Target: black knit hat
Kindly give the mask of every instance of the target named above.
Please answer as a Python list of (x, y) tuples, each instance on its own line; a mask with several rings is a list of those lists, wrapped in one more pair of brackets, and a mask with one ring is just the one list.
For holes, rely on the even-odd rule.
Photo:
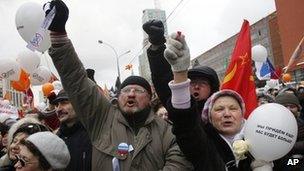
[(148, 81), (142, 77), (138, 76), (130, 76), (124, 80), (120, 86), (120, 90), (127, 86), (128, 85), (138, 85), (142, 87), (147, 90), (150, 95), (152, 95), (151, 87)]
[(197, 78), (203, 79), (208, 81), (210, 85), (212, 93), (211, 94), (218, 91), (220, 86), (220, 85), (217, 73), (216, 74), (215, 70), (207, 66), (200, 66), (189, 69), (188, 74), (188, 78), (192, 79)]

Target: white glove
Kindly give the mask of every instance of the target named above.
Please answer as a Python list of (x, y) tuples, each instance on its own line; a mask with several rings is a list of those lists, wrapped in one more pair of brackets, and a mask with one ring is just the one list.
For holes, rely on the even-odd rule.
[(167, 42), (167, 47), (164, 52), (164, 56), (171, 66), (173, 72), (179, 72), (188, 70), (188, 69), (190, 65), (190, 54), (189, 49), (186, 43), (184, 34), (179, 36), (177, 33), (173, 33), (168, 37)]
[(269, 162), (262, 160), (255, 160), (251, 163), (251, 167), (253, 171), (272, 171), (273, 166), (273, 162)]

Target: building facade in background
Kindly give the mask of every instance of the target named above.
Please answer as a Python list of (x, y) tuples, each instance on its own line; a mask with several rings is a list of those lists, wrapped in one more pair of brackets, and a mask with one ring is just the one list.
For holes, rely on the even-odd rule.
[[(287, 65), (290, 58), (304, 34), (304, 24), (303, 20), (304, 14), (304, 0), (288, 0), (290, 1), (282, 0), (275, 0), (276, 9), (277, 9), (278, 22), (278, 26), (280, 34), (282, 49), (283, 57), (282, 59), (285, 67)], [(304, 67), (303, 63), (304, 59), (304, 52), (302, 49), (300, 60), (298, 60), (298, 64), (302, 63), (302, 65), (299, 65), (293, 68), (291, 68), (291, 72), (293, 80), (296, 81), (304, 80), (304, 71), (303, 67)]]
[[(269, 15), (255, 23), (251, 23), (251, 34), (252, 46), (259, 44), (263, 45), (267, 50), (269, 58), (275, 68), (283, 68), (287, 65), (291, 55), (304, 35), (304, 24), (303, 20), (304, 12), (304, 0), (298, 0), (286, 1), (284, 0), (275, 0), (277, 11)], [(238, 34), (236, 34), (221, 43), (195, 58), (191, 62), (192, 66), (201, 65), (209, 66), (216, 70), (221, 81), (223, 79), (227, 68), (229, 64), (232, 53)], [(298, 82), (304, 79), (304, 73), (303, 64), (291, 69), (293, 78), (292, 81)], [(304, 61), (304, 53), (302, 51), (300, 63)], [(261, 81), (255, 81), (259, 84)], [(259, 85), (263, 87), (263, 84)]]
[[(226, 70), (230, 62), (230, 60), (236, 41), (238, 34), (237, 34), (229, 38), (228, 39), (207, 51), (191, 61), (192, 66), (200, 65), (204, 65), (209, 66), (214, 69), (218, 75), (220, 80), (223, 80)], [(275, 59), (273, 52), (280, 51), (280, 47), (273, 49), (272, 42), (272, 37), (271, 37), (273, 32), (277, 32), (277, 30), (270, 30), (272, 29), (277, 29), (271, 25), (270, 26), (270, 21), (274, 21), (276, 17), (276, 13), (273, 13), (268, 16), (251, 25), (251, 34), (252, 46), (260, 44), (266, 48), (268, 53), (268, 57), (273, 64)]]
[(10, 104), (18, 109), (22, 108), (25, 95), (23, 92), (19, 92), (13, 89), (10, 85), (10, 81), (2, 79), (0, 79), (0, 98), (7, 99), (10, 101)]
[[(144, 36), (142, 46), (143, 44), (143, 50), (142, 54), (139, 57), (139, 75), (140, 75), (146, 79), (152, 84), (150, 67), (149, 66), (147, 55), (147, 49), (149, 46), (148, 35), (143, 31)], [(165, 36), (167, 36), (168, 32), (167, 33), (166, 15), (164, 10), (156, 9), (145, 9), (144, 11), (143, 9), (142, 24), (143, 24), (148, 21), (154, 19), (160, 20), (163, 22), (165, 30)]]

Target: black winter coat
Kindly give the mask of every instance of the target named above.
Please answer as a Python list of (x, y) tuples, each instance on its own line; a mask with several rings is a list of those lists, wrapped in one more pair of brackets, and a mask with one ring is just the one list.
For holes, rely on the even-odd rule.
[[(195, 104), (189, 109), (177, 109), (173, 108), (170, 99), (167, 104), (169, 117), (173, 122), (173, 132), (176, 136), (178, 145), (189, 161), (194, 165), (195, 169), (200, 171), (204, 170), (209, 171), (225, 171), (227, 167), (228, 171), (250, 171), (251, 169), (250, 164), (253, 159), (249, 156), (245, 159), (240, 161), (237, 168), (235, 159), (232, 150), (226, 142), (218, 133), (214, 127), (210, 124), (202, 124), (200, 117), (196, 113)], [(192, 99), (192, 104), (195, 102)]]
[(92, 151), (92, 145), (90, 140), (86, 131), (80, 122), (78, 122), (71, 127), (70, 128), (65, 125), (61, 125), (57, 134), (60, 138), (64, 140), (69, 150), (71, 158), (70, 162), (67, 168), (66, 167), (66, 171), (91, 171)]

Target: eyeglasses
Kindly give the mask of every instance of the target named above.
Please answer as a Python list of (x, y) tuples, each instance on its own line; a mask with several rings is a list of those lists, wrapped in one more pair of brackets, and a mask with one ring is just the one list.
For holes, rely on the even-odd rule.
[(31, 164), (38, 163), (38, 161), (35, 161), (31, 162), (27, 161), (22, 157), (18, 155), (16, 155), (16, 162), (20, 162), (21, 166), (24, 167), (27, 165)]
[(145, 90), (145, 89), (137, 87), (123, 87), (125, 88), (121, 89), (121, 93), (122, 93), (126, 94), (132, 92), (130, 91), (134, 90), (134, 93), (137, 94), (142, 94), (148, 91)]
[(196, 85), (200, 86), (204, 86), (209, 85), (209, 82), (205, 80), (197, 79), (193, 80), (191, 80), (190, 85), (191, 86), (196, 86)]

